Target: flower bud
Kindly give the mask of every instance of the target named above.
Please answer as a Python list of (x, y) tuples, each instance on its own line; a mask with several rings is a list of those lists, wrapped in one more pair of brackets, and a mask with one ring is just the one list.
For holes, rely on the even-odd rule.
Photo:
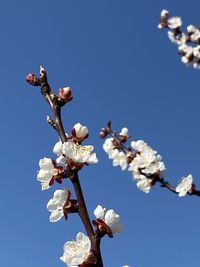
[(84, 126), (79, 123), (78, 123), (76, 124), (75, 124), (72, 130), (72, 136), (78, 141), (85, 140), (83, 139), (87, 138), (88, 134), (88, 130), (86, 126)]
[(58, 97), (62, 99), (66, 102), (68, 102), (72, 100), (72, 92), (70, 88), (71, 87), (62, 87), (64, 88), (60, 88), (58, 91)]
[(39, 86), (40, 85), (40, 81), (39, 80), (34, 74), (30, 73), (26, 76), (26, 81), (30, 84), (34, 86)]
[(129, 137), (128, 129), (126, 128), (122, 128), (120, 133), (119, 134), (119, 135), (124, 136), (127, 138)]
[(99, 138), (104, 139), (107, 135), (108, 134), (104, 131), (100, 131), (99, 136)]
[(120, 133), (119, 134), (119, 135), (121, 142), (126, 142), (129, 136), (128, 129), (126, 128), (122, 128)]
[(99, 133), (99, 137), (102, 139), (104, 139), (108, 134), (105, 128), (101, 128), (101, 131)]

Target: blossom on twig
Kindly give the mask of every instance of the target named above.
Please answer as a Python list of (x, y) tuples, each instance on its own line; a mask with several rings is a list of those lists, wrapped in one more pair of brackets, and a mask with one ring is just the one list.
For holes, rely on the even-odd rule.
[(161, 13), (160, 18), (160, 22), (158, 26), (158, 28), (162, 29), (167, 28), (165, 29), (169, 29), (168, 34), (169, 39), (174, 43), (178, 45), (178, 51), (181, 56), (181, 61), (185, 64), (189, 66), (191, 65), (195, 68), (200, 69), (200, 31), (199, 27), (192, 25), (187, 26), (187, 30), (185, 33), (181, 31), (180, 27), (182, 26), (182, 21), (180, 17), (173, 17), (169, 18), (169, 11), (165, 10), (164, 9)]
[(65, 142), (62, 147), (62, 151), (65, 156), (73, 161), (73, 162), (78, 163), (84, 163), (93, 164), (98, 162), (98, 160), (96, 156), (96, 153), (92, 153), (92, 152), (94, 148), (93, 146), (86, 145), (88, 146), (82, 146), (78, 144), (71, 141), (67, 141), (69, 142)]
[[(106, 132), (99, 137), (104, 138), (109, 134), (113, 137), (106, 138), (106, 139), (103, 145), (103, 150), (107, 153), (109, 158), (113, 160), (113, 166), (120, 166), (124, 171), (128, 165), (128, 170), (132, 172), (133, 176), (133, 180), (136, 181), (137, 186), (142, 192), (149, 193), (151, 188), (158, 180), (165, 170), (165, 166), (160, 155), (142, 140), (131, 141), (131, 147), (126, 147), (125, 144), (129, 136), (127, 127), (122, 129), (119, 135), (111, 130), (111, 123), (109, 122), (106, 127), (101, 129), (101, 133)], [(123, 134), (126, 135), (126, 139), (122, 139)]]
[[(103, 146), (104, 151), (107, 153), (109, 158), (113, 160), (113, 166), (120, 166), (122, 170), (124, 170), (126, 169), (128, 164), (126, 155), (125, 154), (123, 151), (119, 151), (117, 147), (114, 144), (114, 139), (112, 138), (107, 138), (104, 143)], [(124, 127), (123, 129), (125, 129)], [(121, 133), (123, 133), (122, 131)], [(125, 132), (124, 133), (125, 135)]]
[(72, 131), (72, 136), (74, 140), (80, 142), (84, 140), (84, 139), (88, 137), (88, 129), (87, 127), (80, 124), (81, 123), (76, 123), (73, 128)]
[(134, 158), (130, 164), (129, 165), (129, 171), (132, 171), (133, 175), (133, 179), (136, 181), (137, 185), (138, 188), (146, 193), (149, 193), (151, 186), (152, 181), (151, 177), (155, 175), (159, 175), (160, 176), (165, 170), (166, 169), (164, 164), (161, 160), (161, 156), (156, 154), (158, 153), (149, 146), (142, 140), (137, 140), (139, 141), (133, 141), (131, 144), (132, 148), (134, 149), (136, 154)]
[(96, 216), (97, 221), (93, 221), (93, 223), (98, 229), (98, 230), (104, 234), (108, 234), (109, 237), (113, 237), (113, 234), (116, 234), (121, 232), (122, 230), (122, 226), (120, 222), (120, 217), (119, 215), (115, 213), (113, 209), (111, 209), (106, 212), (105, 211), (107, 210), (100, 205), (99, 205), (95, 208), (94, 212), (95, 218)]
[(176, 190), (176, 191), (179, 195), (179, 197), (185, 196), (192, 188), (192, 186), (193, 178), (191, 174), (190, 174), (186, 177), (182, 177), (182, 178), (179, 184), (177, 185)]
[(47, 208), (51, 213), (50, 217), (49, 218), (50, 222), (56, 222), (61, 219), (64, 215), (64, 211), (63, 207), (70, 195), (70, 191), (68, 190), (56, 190), (54, 193), (53, 198), (49, 200), (47, 204)]
[[(52, 159), (44, 157), (43, 159), (40, 159), (39, 164), (40, 169), (37, 175), (37, 180), (41, 183), (42, 189), (43, 190), (45, 190), (49, 188), (53, 182), (55, 180), (52, 180), (55, 175), (55, 179), (59, 174), (59, 173), (63, 171), (62, 167), (56, 166), (56, 164)], [(61, 183), (61, 182), (58, 176), (57, 179), (58, 177), (57, 181)]]
[(80, 265), (87, 260), (90, 255), (91, 243), (88, 237), (83, 234), (84, 233), (79, 232), (76, 237), (76, 241), (67, 241), (64, 245), (64, 253), (62, 257), (60, 257), (61, 260), (69, 266), (76, 266)]

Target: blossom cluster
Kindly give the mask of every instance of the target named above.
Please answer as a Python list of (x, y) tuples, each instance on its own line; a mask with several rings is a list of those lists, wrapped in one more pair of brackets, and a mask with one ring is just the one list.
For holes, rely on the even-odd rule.
[[(73, 267), (86, 263), (95, 263), (96, 259), (91, 250), (91, 243), (89, 238), (83, 234), (84, 233), (79, 232), (76, 237), (76, 241), (67, 241), (64, 245), (64, 252), (60, 259), (69, 266)], [(95, 208), (94, 212), (95, 218), (96, 216), (97, 221), (93, 221), (93, 224), (97, 227), (100, 232), (101, 230), (103, 234), (107, 234), (112, 236), (117, 233), (121, 232), (122, 228), (122, 226), (119, 221), (120, 219), (119, 215), (115, 213), (113, 209), (109, 210), (105, 213), (105, 208), (104, 208), (100, 205), (99, 205)], [(106, 230), (109, 229), (108, 233)]]
[[(62, 183), (62, 179), (67, 178), (69, 171), (78, 171), (86, 164), (90, 164), (97, 163), (98, 160), (95, 153), (93, 153), (93, 146), (83, 146), (82, 143), (88, 136), (88, 128), (77, 122), (72, 129), (71, 136), (66, 134), (66, 143), (59, 141), (53, 146), (53, 151), (57, 156), (56, 160), (49, 158), (40, 159), (39, 164), (40, 170), (38, 171), (37, 178), (41, 185), (43, 190), (47, 189), (55, 182)], [(64, 251), (63, 255), (60, 259), (70, 267), (74, 267), (86, 264), (95, 263), (96, 259), (91, 250), (91, 242), (89, 238), (82, 233), (78, 233), (76, 237), (76, 241), (67, 241), (64, 246)], [(55, 191), (52, 198), (47, 202), (47, 208), (50, 213), (49, 221), (54, 223), (64, 217), (67, 219), (68, 214), (74, 212), (78, 212), (78, 201), (71, 198), (71, 193), (69, 189), (60, 189)], [(97, 220), (93, 220), (93, 224), (96, 228), (97, 233), (99, 233), (101, 237), (107, 234), (110, 238), (115, 234), (121, 232), (122, 228), (119, 215), (115, 213), (113, 209), (111, 209), (106, 212), (102, 206), (98, 205), (93, 212)], [(122, 136), (126, 134), (125, 130), (121, 132)], [(116, 154), (114, 158), (116, 161)]]
[(195, 68), (200, 69), (200, 28), (193, 25), (188, 25), (187, 30), (185, 33), (180, 30), (180, 28), (182, 25), (182, 21), (180, 17), (169, 17), (169, 11), (167, 10), (162, 10), (161, 14), (160, 15), (160, 23), (158, 24), (158, 28), (163, 29), (163, 28), (167, 28), (169, 29), (168, 34), (169, 39), (174, 43), (178, 45), (178, 51), (181, 56), (181, 59), (184, 64), (191, 65)]
[[(37, 179), (41, 184), (42, 190), (46, 190), (50, 188), (55, 181), (61, 184), (63, 179), (68, 177), (70, 171), (77, 171), (81, 169), (84, 165), (93, 164), (98, 162), (96, 155), (93, 151), (94, 147), (90, 145), (83, 146), (82, 142), (89, 136), (87, 127), (78, 123), (73, 126), (70, 136), (66, 134), (66, 142), (62, 143), (63, 142), (59, 141), (54, 145), (53, 150), (57, 157), (56, 160), (49, 158), (44, 157), (44, 158), (39, 160), (39, 166), (40, 168), (37, 175)], [(67, 218), (68, 213), (77, 212), (78, 205), (78, 201), (70, 198), (72, 193), (67, 189), (62, 190), (56, 190), (53, 195), (53, 197), (49, 200), (47, 204), (47, 208), (50, 213), (50, 217), (49, 218), (50, 222), (57, 222), (63, 217)], [(89, 238), (82, 233), (78, 233), (75, 241), (68, 241), (64, 246), (64, 253), (61, 259), (64, 262), (69, 266), (77, 266), (83, 263), (87, 259), (88, 263), (88, 257), (90, 254), (91, 244)], [(59, 97), (61, 98), (63, 90), (59, 90), (61, 91)], [(67, 88), (64, 92), (66, 93)]]
[[(127, 159), (126, 155), (121, 149), (121, 152), (118, 148), (118, 144), (115, 143), (113, 138), (111, 137), (112, 138), (107, 138), (104, 143), (103, 146), (104, 151), (108, 154), (109, 159), (112, 159), (113, 161), (113, 166), (120, 166), (122, 170), (124, 170), (126, 169), (128, 164), (127, 163)], [(122, 128), (121, 132), (119, 133), (119, 137), (125, 138), (125, 140), (128, 139), (129, 135), (128, 134), (128, 129), (126, 128)]]
[[(128, 149), (124, 149), (124, 146), (116, 146), (116, 141), (114, 137), (111, 137), (106, 139), (103, 145), (103, 150), (107, 153), (109, 158), (113, 160), (113, 166), (119, 165), (124, 171), (128, 166), (128, 170), (133, 174), (133, 178), (136, 182), (138, 188), (148, 194), (151, 188), (152, 181), (151, 177), (155, 175), (161, 175), (165, 170), (165, 165), (161, 160), (161, 156), (143, 141), (142, 140), (132, 141), (131, 144), (131, 149), (133, 150)], [(120, 137), (122, 132), (126, 129), (126, 137), (128, 137), (128, 128), (123, 128), (119, 135)]]
[[(138, 140), (132, 141), (130, 147), (125, 147), (124, 143), (128, 140), (128, 128), (123, 128), (119, 135), (115, 135), (106, 139), (103, 145), (103, 150), (107, 153), (109, 158), (113, 160), (113, 166), (120, 166), (122, 170), (128, 169), (132, 174), (133, 179), (136, 183), (137, 187), (142, 191), (146, 193), (149, 193), (151, 189), (156, 182), (163, 177), (165, 172), (166, 168), (161, 156), (152, 148), (146, 143), (142, 140)], [(192, 192), (193, 183), (193, 179), (191, 174), (186, 177), (183, 177), (180, 182), (174, 190), (180, 197), (184, 196), (188, 193)], [(123, 135), (127, 138), (125, 139), (121, 139), (123, 132), (127, 133)], [(107, 129), (102, 129), (105, 131)]]
[(57, 155), (57, 159), (53, 160), (49, 158), (40, 159), (39, 164), (40, 169), (37, 176), (38, 181), (40, 182), (43, 190), (47, 189), (55, 182), (62, 183), (62, 178), (66, 176), (67, 170), (74, 169), (80, 170), (85, 164), (93, 164), (98, 162), (96, 155), (93, 151), (94, 147), (89, 145), (82, 146), (81, 143), (88, 135), (88, 130), (86, 126), (82, 126), (79, 122), (73, 126), (71, 137), (67, 135), (67, 141), (63, 145), (61, 141), (59, 141), (55, 144), (53, 148), (53, 152)]
[(162, 160), (161, 156), (157, 154), (158, 153), (149, 146), (142, 140), (138, 140), (136, 141), (132, 141), (130, 146), (134, 149), (135, 153), (135, 157), (134, 158), (129, 165), (129, 169), (128, 170), (132, 172), (133, 176), (133, 178), (136, 182), (138, 188), (148, 194), (151, 188), (154, 176), (156, 175), (161, 176), (165, 170), (166, 169), (164, 163), (160, 160)]

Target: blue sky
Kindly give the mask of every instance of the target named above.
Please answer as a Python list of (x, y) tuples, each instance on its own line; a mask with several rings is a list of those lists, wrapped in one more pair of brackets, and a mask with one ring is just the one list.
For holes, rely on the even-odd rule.
[(160, 11), (164, 8), (169, 9), (173, 15), (182, 16), (185, 26), (191, 23), (199, 25), (200, 21), (199, 11), (200, 5), (199, 1), (159, 1), (108, 0), (94, 1), (90, 0), (28, 1), (21, 0), (15, 1), (0, 1), (0, 24), (1, 40), (0, 44), (1, 94), (1, 187), (0, 191), (1, 219), (0, 267), (65, 266), (59, 259), (63, 252), (62, 247), (65, 242), (74, 238), (78, 231), (84, 231), (77, 215), (72, 215), (66, 223), (63, 219), (54, 225), (48, 221), (49, 214), (45, 207), (47, 202), (53, 193), (53, 188), (45, 192), (41, 192), (40, 185), (36, 180), (39, 159), (45, 156), (53, 157), (52, 148), (57, 140), (56, 133), (46, 124), (46, 115), (52, 115), (37, 89), (29, 86), (25, 81), (26, 74), (30, 72), (37, 73), (41, 64), (46, 67), (52, 88), (56, 90), (63, 86), (70, 86), (73, 90), (74, 99), (63, 111), (63, 120), (67, 133), (77, 121), (89, 127), (90, 135), (87, 144), (94, 144), (100, 163), (86, 168), (80, 172), (81, 181), (91, 215), (98, 203), (108, 208), (114, 208), (120, 215), (125, 231), (112, 239), (106, 238), (102, 239), (102, 251), (105, 267), (117, 267), (128, 263), (131, 267), (178, 266), (196, 266), (199, 261), (199, 199), (195, 197), (186, 197), (181, 199), (169, 192), (156, 186), (150, 194), (145, 194), (137, 189), (131, 178), (131, 174), (117, 167), (113, 168), (102, 148), (102, 141), (98, 137), (99, 130), (110, 118), (116, 131), (127, 125), (134, 139), (144, 139), (162, 155), (167, 168), (166, 178), (175, 185), (182, 176), (192, 173), (195, 182), (200, 188), (199, 175), (199, 163), (200, 131), (199, 122), (200, 108), (199, 104), (200, 92), (199, 88), (200, 72), (184, 66), (177, 55), (177, 47), (169, 41), (165, 31), (158, 31), (157, 26)]

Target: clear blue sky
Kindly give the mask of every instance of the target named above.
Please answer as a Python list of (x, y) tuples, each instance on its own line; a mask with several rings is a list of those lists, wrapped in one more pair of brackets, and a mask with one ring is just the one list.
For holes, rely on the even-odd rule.
[(113, 127), (118, 130), (127, 125), (133, 137), (145, 140), (162, 155), (167, 168), (166, 178), (175, 186), (182, 175), (192, 173), (196, 184), (200, 187), (199, 177), (200, 119), (200, 72), (184, 66), (177, 55), (177, 48), (168, 40), (166, 32), (156, 29), (160, 12), (164, 8), (169, 9), (173, 15), (182, 16), (185, 26), (191, 23), (200, 25), (200, 2), (196, 0), (184, 1), (105, 0), (97, 1), (92, 0), (26, 1), (6, 1), (0, 2), (0, 26), (1, 40), (0, 44), (1, 114), (1, 176), (0, 203), (1, 209), (0, 232), (0, 266), (5, 267), (56, 267), (65, 266), (59, 259), (63, 252), (63, 244), (68, 240), (73, 239), (78, 231), (83, 231), (78, 216), (72, 215), (66, 223), (63, 219), (54, 225), (48, 221), (49, 214), (45, 207), (56, 186), (45, 192), (41, 192), (40, 185), (36, 180), (39, 159), (45, 156), (53, 157), (52, 148), (57, 139), (55, 132), (46, 124), (46, 116), (51, 114), (49, 108), (43, 100), (38, 90), (27, 85), (24, 76), (31, 71), (37, 73), (42, 63), (48, 71), (49, 81), (55, 90), (62, 86), (71, 86), (73, 90), (74, 100), (63, 112), (63, 119), (67, 132), (77, 122), (87, 125), (90, 131), (90, 138), (87, 143), (95, 145), (100, 164), (86, 168), (80, 172), (81, 181), (90, 213), (99, 203), (108, 208), (114, 208), (121, 216), (121, 220), (124, 226), (124, 232), (113, 239), (105, 238), (102, 242), (102, 251), (105, 267), (116, 267), (127, 264), (133, 267), (199, 266), (199, 228), (200, 218), (199, 211), (200, 199), (196, 197), (186, 197), (181, 199), (166, 190), (157, 187), (148, 195), (139, 191), (131, 178), (131, 174), (118, 168), (113, 168), (102, 148), (102, 140), (98, 139), (98, 132), (108, 119), (113, 120)]

